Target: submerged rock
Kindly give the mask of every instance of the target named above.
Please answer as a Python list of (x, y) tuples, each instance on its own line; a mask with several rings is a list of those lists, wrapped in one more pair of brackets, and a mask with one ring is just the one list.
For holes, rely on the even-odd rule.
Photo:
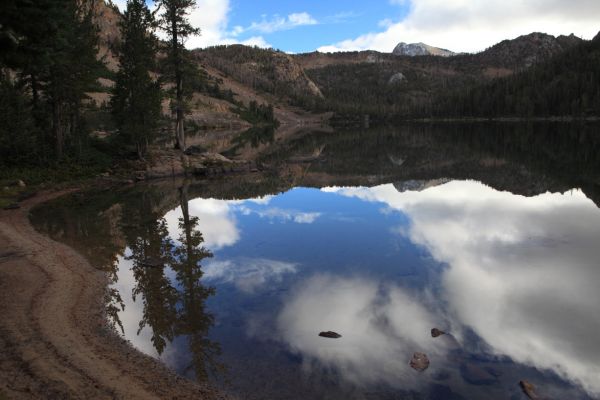
[(461, 375), (465, 381), (471, 384), (483, 386), (487, 385), (491, 385), (497, 382), (499, 374), (491, 368), (483, 368), (474, 364), (470, 363), (465, 363), (460, 366), (460, 371)]
[(409, 364), (412, 368), (416, 370), (421, 372), (428, 368), (430, 362), (426, 354), (418, 352), (415, 352)]
[(541, 398), (536, 394), (535, 390), (535, 386), (529, 382), (525, 380), (520, 380), (519, 385), (526, 396), (532, 400), (537, 400)]
[(321, 337), (331, 338), (335, 339), (340, 338), (343, 336), (333, 331), (327, 331), (325, 332), (320, 332), (319, 335)]
[(440, 336), (445, 334), (445, 332), (440, 330), (436, 328), (432, 328), (434, 329), (431, 329), (431, 336), (434, 338), (436, 338)]

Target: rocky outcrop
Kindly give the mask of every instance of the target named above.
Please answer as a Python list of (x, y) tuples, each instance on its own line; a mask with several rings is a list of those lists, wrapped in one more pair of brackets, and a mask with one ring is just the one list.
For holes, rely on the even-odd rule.
[(388, 85), (393, 85), (399, 83), (405, 82), (406, 80), (406, 78), (404, 74), (400, 72), (397, 73), (393, 75), (392, 75), (388, 81)]
[(400, 42), (394, 49), (392, 52), (394, 55), (403, 56), (427, 56), (425, 55), (448, 57), (457, 54), (449, 50), (435, 47), (422, 43), (410, 43)]

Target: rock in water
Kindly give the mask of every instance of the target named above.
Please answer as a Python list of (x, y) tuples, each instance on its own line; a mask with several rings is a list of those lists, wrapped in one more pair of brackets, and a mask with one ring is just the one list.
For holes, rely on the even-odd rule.
[(431, 336), (434, 338), (436, 338), (440, 336), (445, 334), (445, 332), (440, 330), (436, 328), (432, 328), (434, 329), (431, 329)]
[(519, 381), (519, 385), (523, 391), (526, 396), (532, 400), (536, 400), (540, 399), (537, 395), (535, 391), (535, 386), (529, 382), (524, 380)]
[(418, 352), (415, 352), (409, 364), (412, 368), (416, 370), (421, 372), (428, 368), (430, 362), (426, 354)]
[(331, 338), (335, 339), (340, 338), (343, 336), (333, 331), (327, 331), (325, 332), (320, 332), (319, 335), (321, 337)]

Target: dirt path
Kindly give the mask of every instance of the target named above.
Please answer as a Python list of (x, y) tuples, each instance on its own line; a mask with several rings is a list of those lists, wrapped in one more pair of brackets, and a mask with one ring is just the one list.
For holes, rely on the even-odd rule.
[(157, 361), (136, 351), (108, 328), (103, 312), (103, 298), (106, 282), (104, 274), (94, 268), (76, 251), (35, 231), (28, 221), (29, 210), (34, 206), (66, 192), (46, 193), (24, 202), (20, 210), (0, 211), (0, 399), (205, 399), (224, 398), (208, 387), (197, 385), (170, 372)]

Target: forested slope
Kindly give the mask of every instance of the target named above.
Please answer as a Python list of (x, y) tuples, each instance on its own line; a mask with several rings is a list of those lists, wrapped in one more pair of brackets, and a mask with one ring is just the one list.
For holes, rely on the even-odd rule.
[(591, 41), (581, 43), (552, 58), (514, 75), (495, 80), (487, 84), (470, 89), (462, 90), (443, 96), (432, 105), (431, 109), (424, 112), (417, 110), (417, 114), (444, 117), (538, 117), (564, 116), (579, 117), (600, 116), (600, 33)]

